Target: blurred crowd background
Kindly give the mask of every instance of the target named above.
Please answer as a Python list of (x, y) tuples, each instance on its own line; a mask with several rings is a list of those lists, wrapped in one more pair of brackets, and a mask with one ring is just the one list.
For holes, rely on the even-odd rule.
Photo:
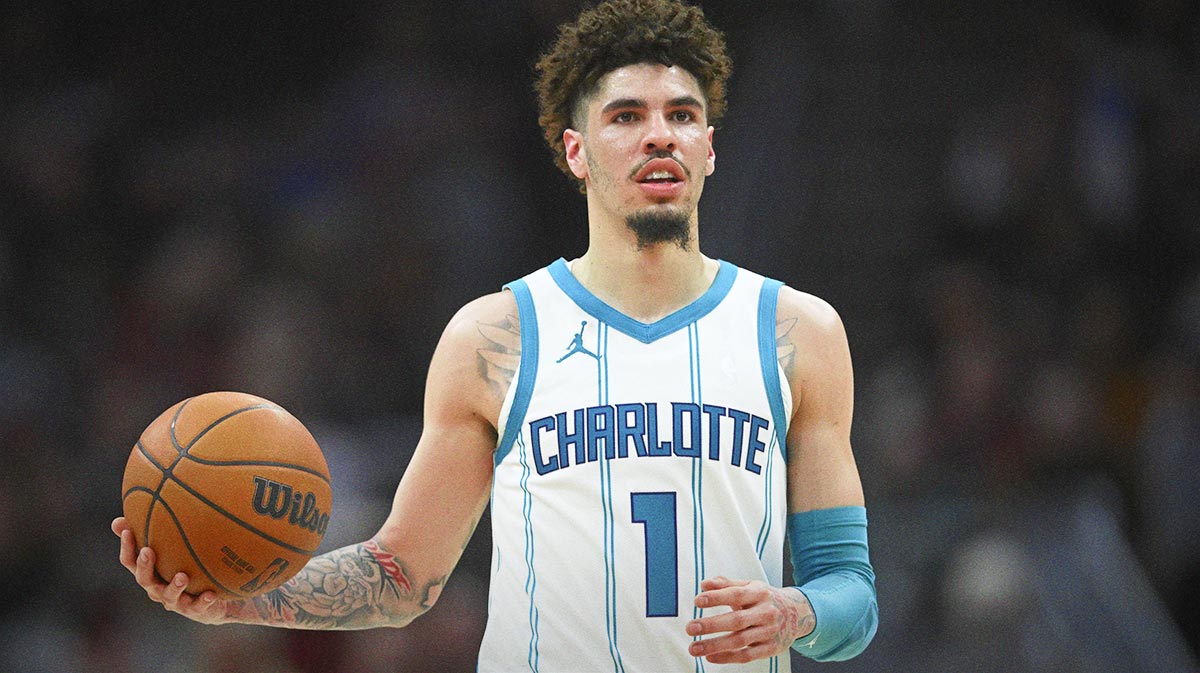
[[(472, 671), (485, 615), (489, 538), (486, 518), (437, 607), (407, 629), (335, 634), (194, 625), (151, 604), (120, 565), (108, 521), (119, 514), (122, 467), (138, 434), (161, 410), (190, 395), (221, 388), (251, 392), (278, 401), (312, 428), (332, 465), (336, 501), (324, 549), (360, 541), (377, 530), (416, 441), (426, 365), (442, 328), (458, 306), (560, 256), (577, 257), (586, 246), (584, 201), (553, 165), (536, 126), (531, 63), (580, 4), (561, 0), (324, 3), (20, 2), (0, 2), (0, 620), (0, 671), (268, 673)], [(823, 667), (796, 657), (793, 671), (1066, 672), (1194, 672), (1200, 640), (1200, 82), (1200, 9), (1186, 0), (947, 3), (922, 0), (707, 1), (706, 14), (727, 33), (735, 64), (728, 116), (716, 133), (717, 168), (701, 204), (701, 249), (830, 300), (846, 323), (856, 364), (855, 449), (866, 490), (882, 620), (876, 642), (856, 661)]]

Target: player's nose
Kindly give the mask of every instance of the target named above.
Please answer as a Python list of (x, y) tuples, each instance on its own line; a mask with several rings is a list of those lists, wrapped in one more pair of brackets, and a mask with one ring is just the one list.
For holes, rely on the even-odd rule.
[(643, 150), (648, 153), (661, 150), (674, 151), (677, 140), (674, 129), (667, 119), (659, 115), (652, 115), (646, 127), (646, 132), (643, 143)]

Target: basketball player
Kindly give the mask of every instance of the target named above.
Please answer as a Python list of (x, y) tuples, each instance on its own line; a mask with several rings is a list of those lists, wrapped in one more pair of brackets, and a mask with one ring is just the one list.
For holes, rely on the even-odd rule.
[[(489, 501), (492, 507), (493, 551), (488, 621), (478, 664), (479, 671), (672, 671), (728, 670), (773, 672), (788, 667), (788, 647), (817, 660), (848, 659), (866, 648), (877, 625), (874, 576), (868, 557), (863, 493), (851, 450), (852, 376), (847, 341), (838, 315), (824, 301), (700, 253), (697, 205), (706, 179), (714, 172), (713, 123), (722, 114), (729, 63), (722, 38), (697, 9), (672, 0), (611, 0), (581, 14), (538, 64), (541, 122), (558, 163), (587, 195), (588, 251), (570, 262), (562, 259), (462, 308), (446, 327), (429, 367), (422, 438), (398, 487), (390, 515), (373, 539), (317, 557), (284, 586), (260, 598), (228, 601), (183, 593), (187, 577), (156, 578), (153, 549), (135, 550), (129, 525), (120, 518), (112, 526), (121, 539), (120, 559), (154, 601), (197, 621), (321, 629), (403, 626), (433, 606)], [(794, 587), (782, 581), (785, 533), (795, 569)]]

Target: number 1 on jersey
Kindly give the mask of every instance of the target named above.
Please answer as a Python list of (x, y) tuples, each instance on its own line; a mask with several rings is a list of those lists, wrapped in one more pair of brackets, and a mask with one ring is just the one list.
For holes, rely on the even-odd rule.
[(631, 492), (632, 521), (644, 525), (646, 572), (646, 617), (678, 616), (678, 565), (676, 509), (674, 492)]

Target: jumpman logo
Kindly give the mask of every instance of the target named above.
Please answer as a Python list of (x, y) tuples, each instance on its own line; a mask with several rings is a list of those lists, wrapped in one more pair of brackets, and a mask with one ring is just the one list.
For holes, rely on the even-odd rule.
[(582, 353), (592, 357), (598, 361), (599, 356), (587, 349), (583, 343), (583, 334), (586, 328), (587, 320), (581, 322), (581, 328), (579, 332), (574, 335), (573, 339), (567, 348), (567, 352), (555, 362), (560, 363), (569, 357), (577, 353)]

